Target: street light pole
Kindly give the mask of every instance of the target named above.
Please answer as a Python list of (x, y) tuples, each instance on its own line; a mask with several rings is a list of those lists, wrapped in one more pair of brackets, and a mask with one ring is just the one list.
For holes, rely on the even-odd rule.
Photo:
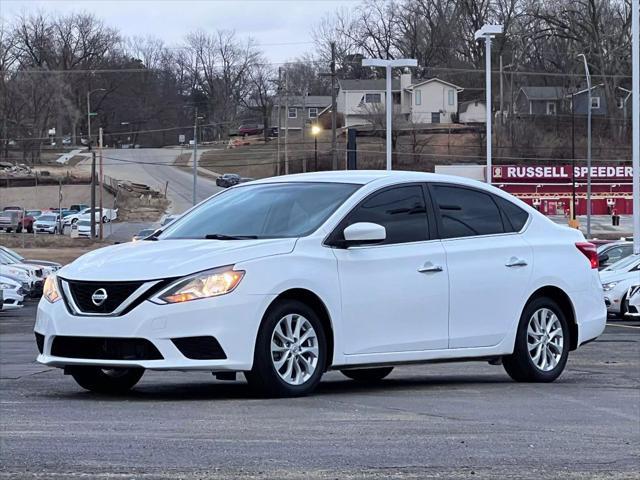
[(485, 42), (485, 61), (486, 103), (486, 166), (485, 181), (490, 184), (492, 180), (492, 105), (491, 82), (491, 40), (498, 34), (503, 34), (503, 25), (485, 25), (475, 32), (475, 41), (483, 39)]
[(587, 239), (591, 238), (591, 214), (592, 210), (591, 203), (591, 163), (592, 165), (591, 138), (592, 112), (592, 89), (591, 78), (586, 57), (584, 54), (579, 54), (578, 57), (582, 57), (584, 63), (588, 94), (587, 99), (587, 228)]
[(392, 91), (392, 69), (395, 67), (417, 67), (417, 59), (398, 59), (394, 60), (386, 59), (362, 59), (362, 67), (385, 67), (386, 71), (386, 90), (385, 94), (386, 106), (386, 170), (392, 170), (392, 110), (393, 106)]
[(632, 3), (632, 106), (632, 148), (633, 170), (633, 248), (634, 254), (640, 254), (640, 11), (640, 0), (633, 0)]
[(320, 132), (321, 132), (321, 128), (316, 124), (311, 127), (311, 132), (314, 137), (314, 155), (315, 171), (318, 171), (318, 146), (317, 137)]

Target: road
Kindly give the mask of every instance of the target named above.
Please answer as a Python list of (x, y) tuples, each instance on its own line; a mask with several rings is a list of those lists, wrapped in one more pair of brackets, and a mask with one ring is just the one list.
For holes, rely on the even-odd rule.
[[(193, 178), (190, 172), (173, 166), (174, 161), (179, 154), (188, 152), (178, 149), (147, 148), (149, 149), (105, 149), (103, 155), (103, 164), (104, 174), (119, 179), (147, 184), (163, 192), (168, 181), (167, 197), (172, 201), (168, 213), (182, 213), (192, 205), (192, 194)], [(197, 187), (197, 201), (203, 200), (220, 190), (213, 180), (199, 176)], [(80, 167), (86, 170), (90, 169), (90, 161), (83, 161)]]
[(357, 385), (336, 372), (328, 373), (314, 396), (295, 399), (264, 399), (256, 397), (243, 381), (222, 382), (205, 373), (147, 372), (141, 383), (125, 397), (106, 397), (84, 392), (59, 370), (34, 364), (36, 350), (31, 331), (34, 321), (34, 307), (32, 303), (16, 314), (0, 313), (0, 478), (130, 478), (187, 479), (243, 477), (248, 478), (472, 478), (534, 478), (539, 479), (636, 478), (640, 476), (639, 450), (640, 382), (640, 322), (612, 322), (600, 339), (571, 354), (566, 372), (553, 384), (520, 384), (511, 382), (501, 367), (480, 363), (436, 364), (398, 368), (378, 386)]

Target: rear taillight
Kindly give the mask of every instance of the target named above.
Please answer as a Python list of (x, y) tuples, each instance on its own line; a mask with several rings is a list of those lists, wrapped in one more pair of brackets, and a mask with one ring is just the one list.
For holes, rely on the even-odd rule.
[(597, 269), (599, 266), (599, 261), (596, 247), (593, 243), (587, 242), (578, 242), (575, 244), (579, 251), (585, 255), (589, 261), (592, 269)]

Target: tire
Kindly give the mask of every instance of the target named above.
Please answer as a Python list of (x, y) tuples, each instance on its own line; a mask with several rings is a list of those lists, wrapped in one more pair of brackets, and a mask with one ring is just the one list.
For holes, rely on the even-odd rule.
[(323, 374), (327, 363), (327, 352), (325, 332), (316, 312), (306, 304), (296, 300), (283, 300), (270, 307), (264, 317), (257, 337), (254, 355), (253, 369), (249, 372), (245, 372), (245, 377), (251, 386), (267, 396), (280, 397), (291, 397), (307, 395), (315, 389)]
[(16, 229), (16, 233), (22, 233), (23, 228), (22, 225), (23, 224), (19, 224)]
[(6, 231), (6, 233), (11, 233), (12, 229), (10, 228), (8, 228), (4, 231)]
[(76, 223), (78, 220), (77, 218), (73, 218), (71, 221), (71, 223), (72, 225)]
[(518, 327), (513, 354), (503, 357), (503, 365), (506, 371), (513, 380), (521, 382), (551, 382), (558, 378), (565, 368), (571, 343), (570, 338), (570, 331), (566, 317), (557, 304), (551, 298), (541, 297), (535, 299), (528, 303), (523, 312)]
[(368, 383), (374, 383), (379, 381), (388, 376), (392, 371), (394, 367), (381, 367), (379, 368), (373, 368), (353, 369), (341, 370), (342, 374), (351, 379), (359, 382)]
[(33, 226), (30, 226), (26, 228), (27, 232), (27, 233), (32, 234), (34, 231)]
[(125, 368), (103, 369), (99, 367), (76, 367), (71, 374), (74, 379), (82, 388), (96, 393), (113, 394), (123, 393), (129, 390), (138, 383), (144, 373), (144, 369), (140, 368)]
[(104, 224), (108, 222), (108, 218), (105, 216), (103, 216), (102, 219), (102, 223)]

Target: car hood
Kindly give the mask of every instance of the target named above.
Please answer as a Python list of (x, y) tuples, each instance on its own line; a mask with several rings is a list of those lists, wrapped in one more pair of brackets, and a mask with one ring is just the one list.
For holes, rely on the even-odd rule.
[(63, 278), (74, 280), (97, 281), (127, 281), (160, 279), (184, 276), (200, 271), (221, 266), (230, 265), (257, 258), (290, 253), (294, 249), (296, 238), (281, 239), (247, 240), (168, 240), (129, 242), (92, 251), (80, 257), (72, 263), (62, 268), (58, 273)]
[(640, 281), (640, 271), (631, 271), (633, 272), (626, 271), (616, 270), (614, 271), (604, 271), (600, 272), (601, 283), (604, 284), (616, 281), (621, 281), (630, 280), (637, 277)]

